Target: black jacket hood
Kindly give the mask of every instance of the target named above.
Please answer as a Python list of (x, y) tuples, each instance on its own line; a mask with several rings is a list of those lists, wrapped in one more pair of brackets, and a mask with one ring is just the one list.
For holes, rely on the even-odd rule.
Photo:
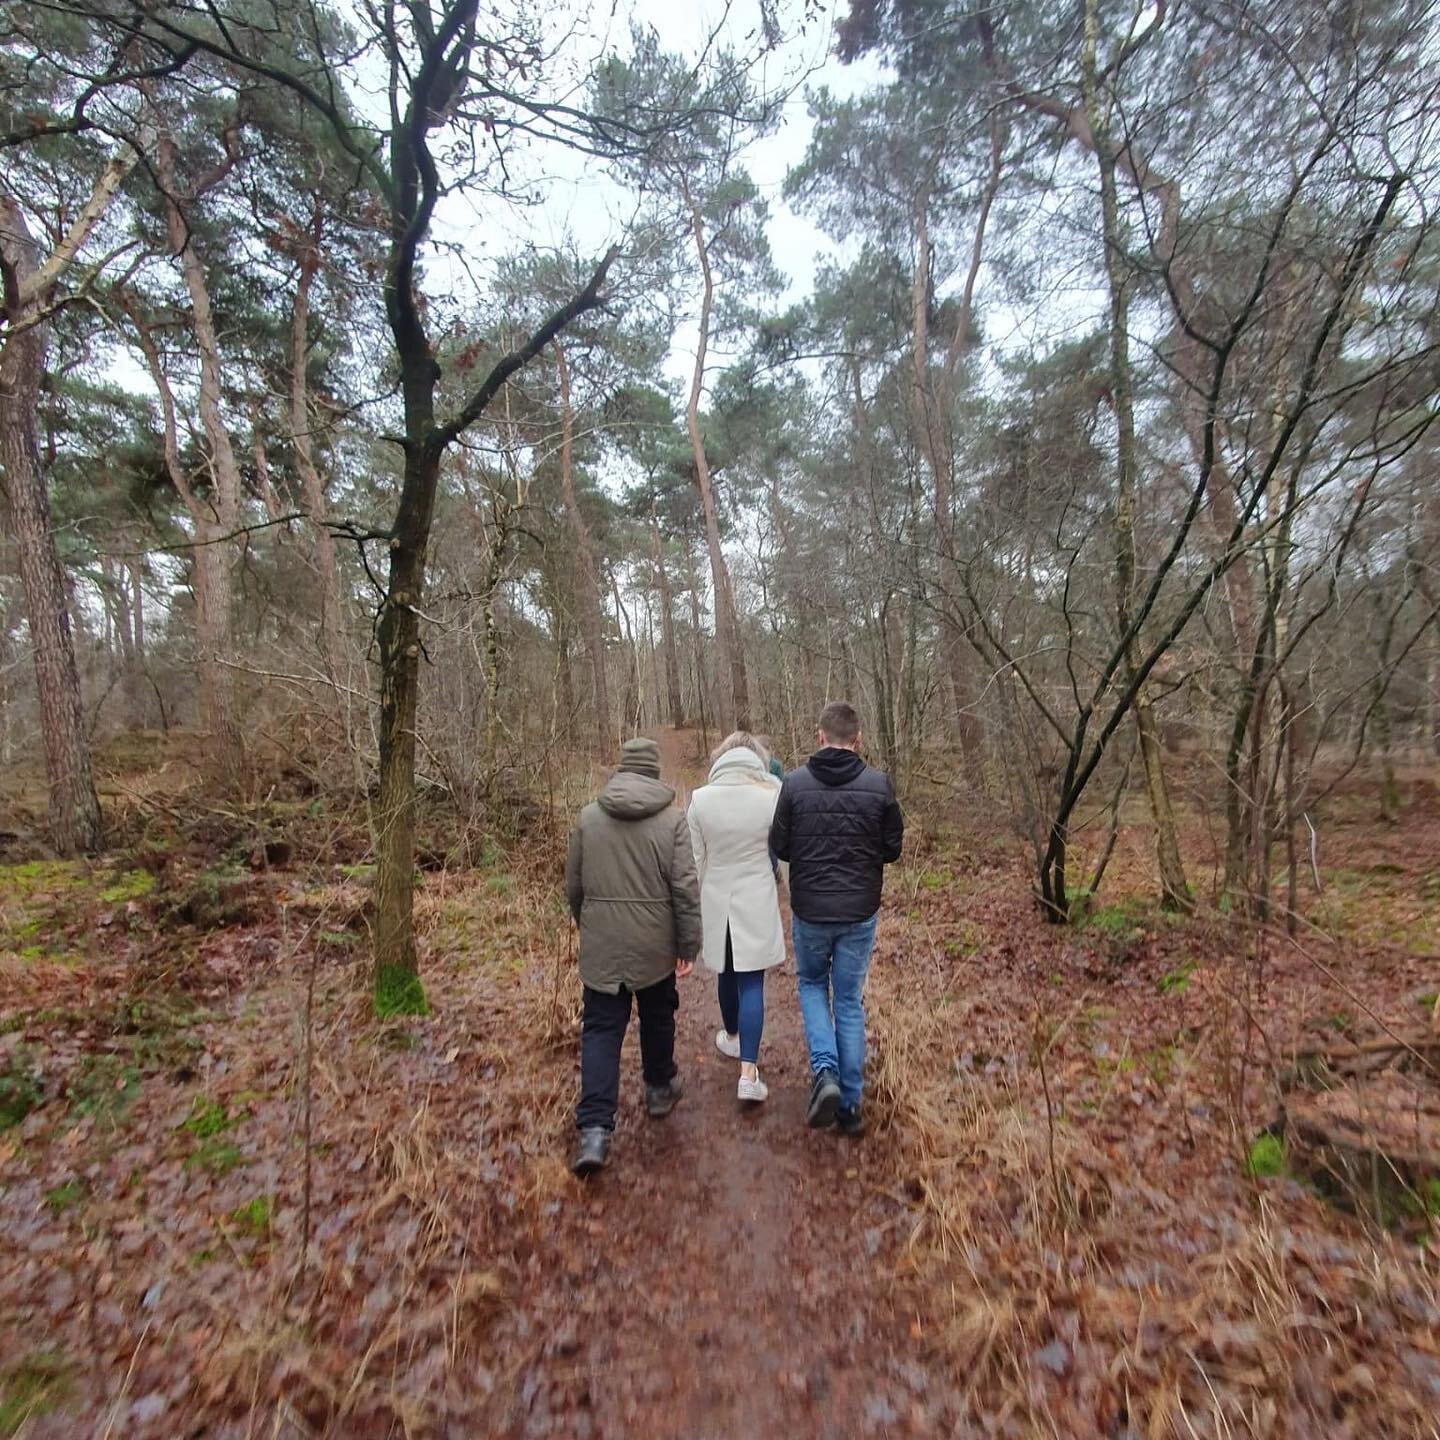
[(853, 782), (865, 768), (865, 763), (855, 751), (831, 746), (827, 746), (814, 753), (807, 762), (807, 767), (817, 780), (830, 787), (842, 786)]

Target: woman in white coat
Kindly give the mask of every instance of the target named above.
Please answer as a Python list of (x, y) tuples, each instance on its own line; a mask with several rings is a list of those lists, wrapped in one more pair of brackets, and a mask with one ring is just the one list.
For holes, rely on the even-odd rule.
[(700, 884), (704, 964), (716, 974), (723, 1028), (715, 1035), (718, 1050), (742, 1064), (737, 1094), (740, 1101), (759, 1102), (769, 1093), (756, 1068), (764, 1019), (764, 971), (784, 962), (785, 952), (774, 867), (768, 847), (769, 831), (781, 785), (769, 770), (769, 755), (752, 735), (738, 731), (723, 740), (714, 753), (708, 783), (693, 793), (687, 814)]

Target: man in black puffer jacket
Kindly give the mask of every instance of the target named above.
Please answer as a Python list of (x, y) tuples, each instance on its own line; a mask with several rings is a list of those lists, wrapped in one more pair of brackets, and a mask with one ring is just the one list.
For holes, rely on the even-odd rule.
[(819, 748), (804, 766), (785, 775), (770, 834), (770, 846), (779, 860), (788, 861), (792, 924), (799, 996), (814, 1080), (806, 1118), (817, 1129), (837, 1122), (843, 1133), (859, 1135), (863, 1128), (860, 1112), (865, 1046), (863, 991), (875, 937), (885, 865), (900, 859), (904, 821), (888, 776), (866, 765), (857, 752), (862, 737), (858, 715), (848, 702), (827, 703), (818, 721)]

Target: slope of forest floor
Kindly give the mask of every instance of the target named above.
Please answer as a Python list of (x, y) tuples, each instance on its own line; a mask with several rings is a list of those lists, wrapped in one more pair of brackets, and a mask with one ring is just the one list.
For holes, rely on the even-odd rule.
[[(1302, 1105), (1408, 1156), (1432, 1142), (1437, 1102), (1423, 1037), (1433, 1034), (1440, 913), (1440, 805), (1432, 782), (1410, 780), (1399, 825), (1380, 826), (1362, 789), (1344, 791), (1327, 818), (1321, 880), (1296, 939), (1257, 935), (1214, 910), (1177, 920), (1152, 907), (1144, 825), (1124, 828), (1102, 902), (1076, 929), (1041, 924), (1014, 840), (915, 807), (906, 856), (889, 885), (872, 978), (872, 1131), (859, 1145), (803, 1129), (804, 1054), (788, 969), (773, 984), (763, 1064), (773, 1098), (760, 1115), (737, 1114), (731, 1068), (714, 1057), (712, 988), (700, 973), (684, 984), (679, 1056), (690, 1090), (672, 1118), (645, 1122), (632, 1034), (614, 1168), (583, 1188), (565, 1170), (576, 1050), (574, 949), (558, 886), (564, 823), (533, 816), (523, 837), (471, 836), (437, 812), (418, 897), (430, 1015), (379, 1023), (363, 984), (368, 871), (363, 822), (296, 777), (281, 776), (253, 808), (207, 803), (180, 744), (113, 755), (105, 782), (116, 845), (95, 863), (54, 863), (15, 837), (0, 873), (0, 1357), (0, 1436), (742, 1435), (1435, 1436), (1440, 1403), (1440, 1298), (1433, 1176), (1376, 1177), (1374, 1201), (1326, 1184), (1290, 1140)], [(1315, 1054), (1366, 1057), (1358, 1079), (1292, 1086)], [(694, 782), (691, 737), (664, 736), (670, 758)]]

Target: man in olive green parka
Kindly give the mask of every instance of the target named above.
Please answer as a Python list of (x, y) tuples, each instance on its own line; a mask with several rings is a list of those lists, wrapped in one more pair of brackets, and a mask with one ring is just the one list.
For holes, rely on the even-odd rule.
[(618, 1102), (621, 1049), (634, 995), (638, 1014), (647, 1111), (655, 1119), (668, 1114), (683, 1091), (674, 1060), (675, 1014), (678, 1007), (677, 975), (688, 974), (701, 941), (700, 906), (693, 852), (685, 815), (674, 807), (675, 791), (660, 781), (660, 754), (655, 741), (638, 737), (623, 743), (619, 765), (594, 802), (585, 807), (570, 838), (566, 869), (566, 896), (580, 932), (580, 975), (584, 989), (581, 1050), (581, 1096), (575, 1119), (581, 1137), (571, 1168), (586, 1176), (605, 1165)]

